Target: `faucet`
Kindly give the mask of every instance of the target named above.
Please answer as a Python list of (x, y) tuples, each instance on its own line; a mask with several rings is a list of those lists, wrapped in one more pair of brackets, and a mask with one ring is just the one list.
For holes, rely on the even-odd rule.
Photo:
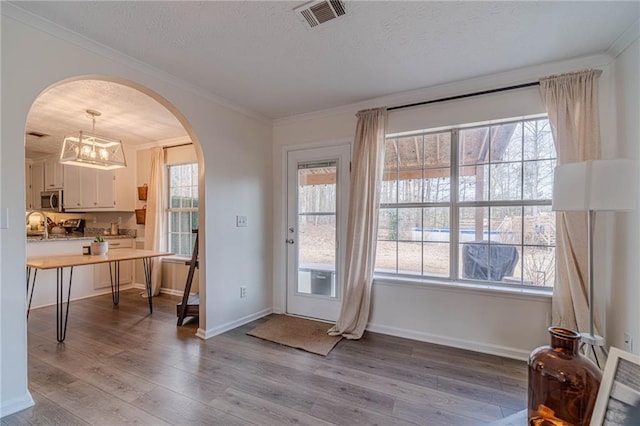
[(43, 239), (48, 239), (48, 219), (44, 212), (43, 212), (39, 210), (31, 210), (27, 212), (26, 217), (26, 225), (29, 225), (29, 220), (31, 215), (36, 214), (37, 214), (41, 215), (43, 223), (44, 223), (44, 230)]

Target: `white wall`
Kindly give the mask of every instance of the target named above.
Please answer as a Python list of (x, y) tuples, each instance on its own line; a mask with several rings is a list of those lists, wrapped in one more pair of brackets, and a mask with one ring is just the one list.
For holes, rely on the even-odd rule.
[[(200, 175), (200, 199), (204, 201), (200, 227), (202, 233), (200, 282), (202, 298), (199, 335), (208, 336), (270, 311), (272, 299), (271, 234), (271, 154), (272, 128), (270, 122), (244, 112), (156, 70), (107, 50), (20, 12), (7, 3), (3, 3), (1, 29), (2, 124), (0, 146), (0, 207), (8, 209), (9, 228), (0, 230), (1, 347), (0, 352), (1, 395), (0, 415), (4, 416), (29, 405), (32, 401), (27, 388), (25, 297), (24, 285), (25, 271), (24, 202), (24, 135), (26, 119), (32, 103), (40, 93), (58, 82), (79, 77), (104, 78), (131, 85), (155, 98), (175, 114), (198, 144)], [(238, 213), (248, 216), (249, 228), (235, 228), (235, 217)], [(249, 298), (239, 299), (239, 285), (248, 287)], [(47, 31), (41, 31), (32, 25), (44, 26)]]
[[(640, 235), (638, 209), (633, 212), (615, 214), (615, 231), (612, 244), (614, 262), (612, 266), (611, 280), (606, 282), (609, 293), (609, 302), (607, 306), (607, 340), (612, 346), (624, 348), (624, 333), (632, 336), (633, 352), (640, 355), (640, 265), (638, 261), (640, 250)], [(638, 38), (617, 57), (614, 64), (615, 88), (615, 105), (613, 105), (616, 115), (615, 125), (610, 134), (617, 143), (617, 156), (630, 158), (638, 162), (640, 157), (640, 41)]]
[[(372, 309), (368, 329), (375, 331), (524, 359), (528, 356), (532, 349), (549, 341), (547, 330), (550, 319), (550, 297), (512, 294), (432, 284), (393, 283), (377, 279), (374, 283)], [(353, 139), (356, 122), (355, 114), (358, 110), (385, 105), (390, 106), (456, 95), (534, 81), (543, 76), (595, 67), (604, 69), (605, 75), (600, 84), (606, 109), (611, 95), (609, 73), (611, 57), (602, 55), (543, 65), (515, 71), (382, 98), (340, 108), (278, 120), (274, 126), (274, 254), (274, 310), (286, 311), (285, 284), (286, 280), (284, 240), (285, 234), (284, 210), (286, 205), (282, 164), (286, 148), (295, 145), (315, 146)], [(545, 112), (536, 87), (473, 98), (389, 112), (388, 131), (393, 132), (429, 128), (541, 113)], [(611, 128), (610, 118), (604, 117), (603, 128)]]

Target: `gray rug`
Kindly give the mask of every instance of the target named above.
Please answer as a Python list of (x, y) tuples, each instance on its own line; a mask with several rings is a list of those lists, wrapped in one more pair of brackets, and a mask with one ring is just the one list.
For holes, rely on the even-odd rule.
[(316, 354), (326, 356), (342, 338), (341, 336), (328, 336), (327, 331), (331, 326), (331, 324), (318, 321), (283, 315), (277, 315), (271, 319), (257, 326), (246, 334), (284, 345), (304, 350)]

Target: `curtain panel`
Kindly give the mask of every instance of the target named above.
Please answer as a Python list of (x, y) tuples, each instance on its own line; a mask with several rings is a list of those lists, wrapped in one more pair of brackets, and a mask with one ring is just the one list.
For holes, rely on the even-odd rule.
[[(145, 223), (144, 248), (148, 250), (161, 251), (166, 250), (166, 189), (164, 149), (160, 147), (151, 148), (151, 169)], [(161, 262), (161, 258), (153, 258), (151, 261), (151, 268), (152, 296), (159, 296), (161, 285), (161, 275), (162, 271)], [(146, 295), (145, 291), (142, 295)]]
[[(602, 72), (597, 69), (546, 77), (540, 80), (540, 92), (549, 117), (556, 147), (558, 164), (595, 160), (600, 158), (600, 141), (598, 95), (598, 79)], [(556, 278), (552, 301), (552, 324), (583, 332), (589, 331), (589, 306), (588, 293), (587, 212), (561, 212), (556, 213)], [(596, 329), (600, 328), (596, 321)]]
[(335, 325), (327, 332), (331, 335), (340, 335), (349, 339), (359, 339), (363, 335), (369, 316), (376, 248), (380, 191), (384, 158), (385, 134), (387, 111), (385, 107), (358, 112), (351, 173), (351, 195), (349, 203), (349, 214), (347, 226), (347, 240), (345, 266), (343, 275), (344, 291), (340, 315)]

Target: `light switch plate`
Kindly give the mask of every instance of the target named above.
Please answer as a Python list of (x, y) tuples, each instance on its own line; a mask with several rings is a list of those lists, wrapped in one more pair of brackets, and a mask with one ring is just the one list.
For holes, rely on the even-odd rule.
[(247, 227), (247, 217), (245, 216), (236, 216), (236, 227)]

